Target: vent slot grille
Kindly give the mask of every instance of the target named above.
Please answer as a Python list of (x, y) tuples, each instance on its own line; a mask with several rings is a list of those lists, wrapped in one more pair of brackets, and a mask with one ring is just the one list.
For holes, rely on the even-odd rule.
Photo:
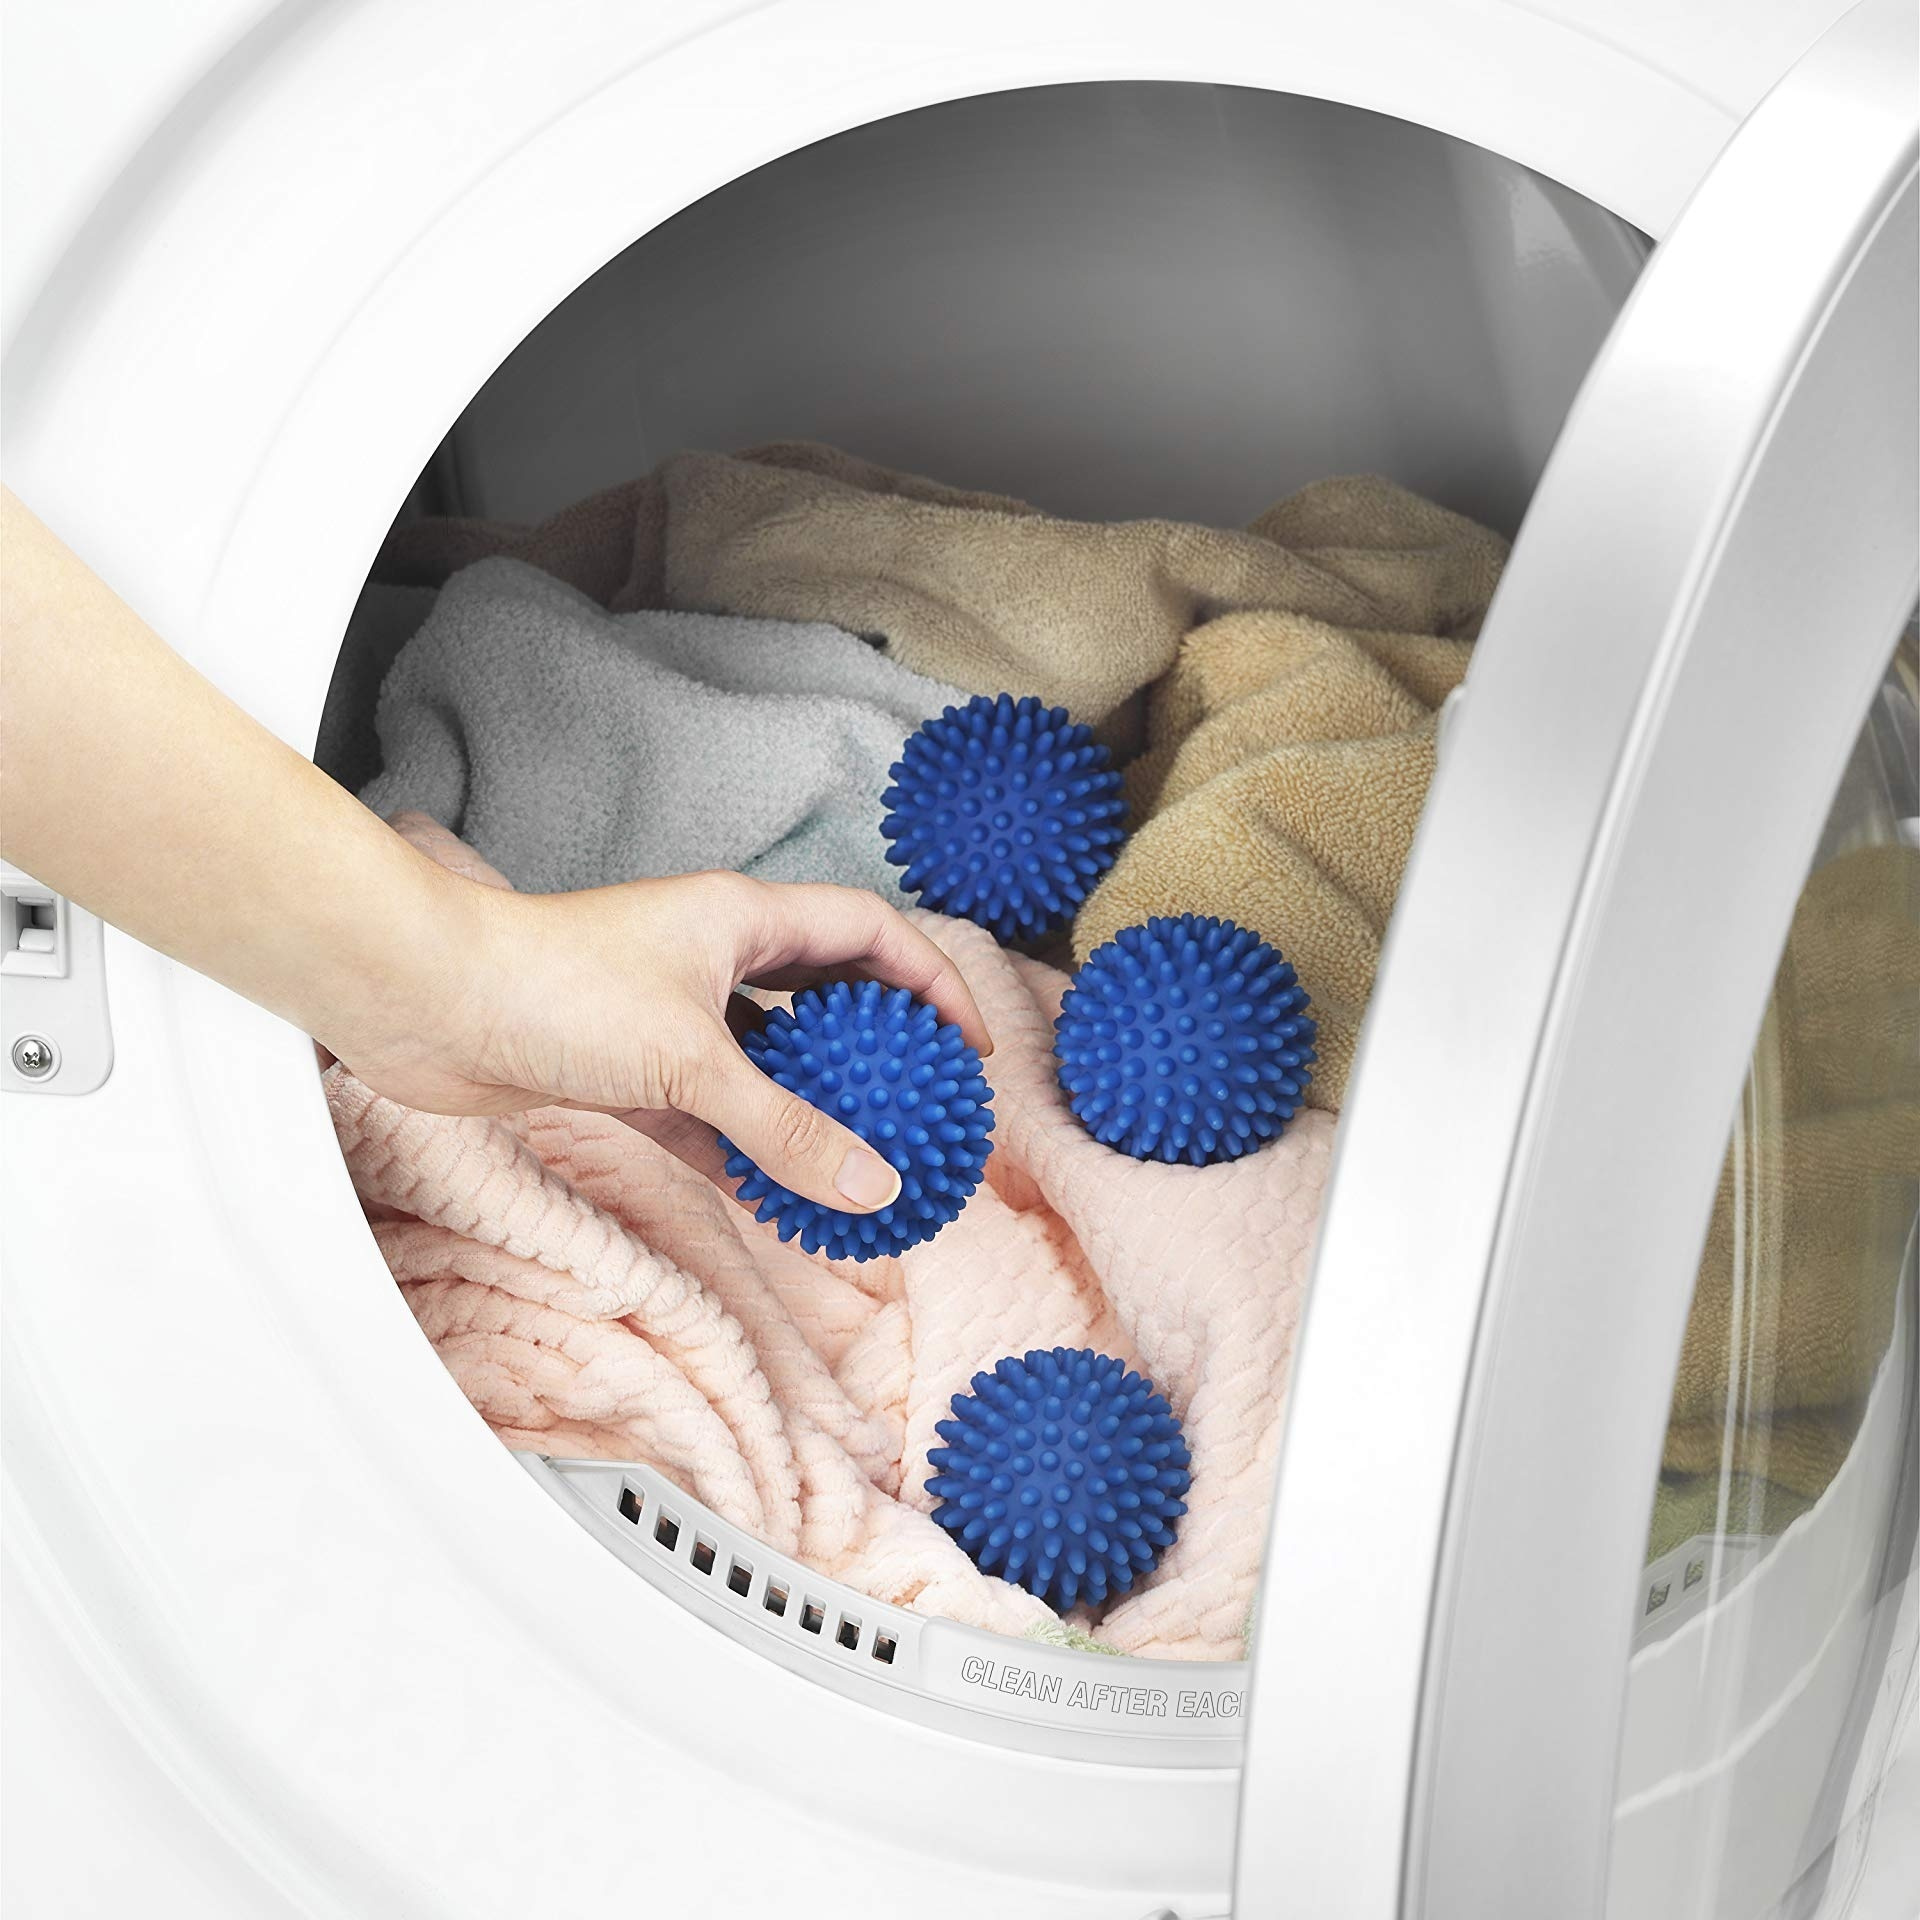
[[(645, 1463), (558, 1459), (521, 1453), (521, 1464), (649, 1587), (785, 1667), (886, 1711), (1016, 1748), (1131, 1764), (1217, 1767), (1237, 1765), (1246, 1668), (1234, 1663), (1126, 1663), (1134, 1694), (1168, 1707), (1125, 1709), (1143, 1716), (1136, 1726), (1096, 1700), (1078, 1715), (1072, 1692), (1081, 1683), (1110, 1696), (1097, 1671), (1112, 1665), (1076, 1651), (1010, 1643), (978, 1629), (932, 1621), (822, 1576), (723, 1518)], [(1029, 1669), (1049, 1684), (1040, 1694), (976, 1678), (980, 1662)], [(1191, 1698), (1232, 1700), (1213, 1715), (1181, 1708), (1179, 1724), (1169, 1710), (1183, 1686)], [(1674, 1612), (1686, 1569), (1675, 1566), (1673, 1596), (1661, 1612)], [(978, 1650), (978, 1662), (963, 1658), (969, 1642)]]
[[(757, 1579), (755, 1562), (742, 1552), (726, 1551), (704, 1524), (698, 1531), (685, 1528), (680, 1517), (656, 1500), (650, 1504), (646, 1488), (623, 1477), (616, 1502), (618, 1514), (637, 1530), (650, 1512), (653, 1525), (638, 1535), (663, 1556), (710, 1580), (718, 1566), (726, 1570), (716, 1589), (760, 1615), (782, 1623), (787, 1631), (808, 1636), (809, 1643), (840, 1658), (861, 1653), (883, 1667), (895, 1666), (901, 1654), (900, 1634), (876, 1629), (869, 1639), (860, 1615), (834, 1608), (831, 1603), (804, 1593), (796, 1603), (792, 1581), (773, 1568)], [(683, 1532), (688, 1540), (687, 1551), (681, 1552)]]

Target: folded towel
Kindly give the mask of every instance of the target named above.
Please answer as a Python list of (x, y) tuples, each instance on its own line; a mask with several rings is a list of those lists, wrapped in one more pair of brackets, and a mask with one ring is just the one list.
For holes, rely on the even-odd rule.
[(1149, 750), (1128, 770), (1128, 797), (1136, 830), (1075, 921), (1073, 945), (1079, 961), (1124, 926), (1181, 910), (1215, 914), (1253, 927), (1291, 959), (1311, 995), (1320, 1035), (1309, 1105), (1338, 1110), (1390, 916), (1434, 764), (1435, 709), (1465, 673), (1472, 646), (1463, 638), (1336, 628), (1305, 615), (1262, 611), (1225, 616), (1190, 633), (1170, 674), (1152, 691), (1148, 713)]
[(1676, 1377), (1663, 1465), (1669, 1474), (1749, 1473), (1807, 1501), (1823, 1493), (1854, 1443), (1871, 1383), (1891, 1340), (1902, 1257), (1920, 1205), (1920, 849), (1882, 843), (1842, 853), (1814, 870), (1799, 900), (1754, 1061), (1749, 1125), (1735, 1141), (1722, 1170)]
[[(1259, 1565), (1290, 1364), (1334, 1125), (1310, 1112), (1261, 1152), (1213, 1169), (1144, 1166), (1094, 1143), (1065, 1108), (1049, 1045), (1064, 977), (1035, 961), (1006, 953), (974, 925), (918, 912), (914, 917), (961, 965), (994, 1034), (995, 1144), (986, 1183), (940, 1237), (896, 1260), (837, 1266), (802, 1255), (651, 1140), (604, 1116), (553, 1109), (508, 1119), (457, 1119), (405, 1110), (332, 1068), (325, 1085), (336, 1128), (377, 1239), (422, 1326), (470, 1399), (507, 1444), (551, 1453), (645, 1460), (769, 1544), (876, 1598), (1011, 1633), (1046, 1629), (1053, 1616), (1026, 1592), (979, 1572), (929, 1516), (925, 1456), (952, 1394), (1005, 1354), (1043, 1345), (1098, 1346), (1150, 1372), (1184, 1420), (1195, 1475), (1178, 1542), (1144, 1586), (1091, 1622), (1102, 1643), (1126, 1652), (1188, 1658), (1239, 1658)], [(401, 822), (419, 845), (484, 880), (470, 855), (425, 822)]]
[(979, 692), (1034, 694), (1096, 725), (1171, 665), (1180, 640), (1193, 626), (1231, 609), (1282, 608), (1344, 625), (1454, 633), (1479, 616), (1505, 551), (1500, 539), (1378, 478), (1336, 479), (1307, 488), (1237, 532), (1153, 520), (1107, 525), (1059, 520), (1015, 499), (955, 490), (808, 443), (778, 443), (733, 456), (676, 454), (648, 476), (592, 497), (531, 528), (465, 520), (423, 520), (394, 530), (375, 565), (378, 580), (430, 586), (481, 555), (508, 554), (553, 573), (615, 610), (666, 606), (825, 622), (884, 642), (889, 655), (917, 672)]
[(384, 679), (376, 715), (383, 769), (361, 795), (376, 812), (419, 810), (457, 832), (521, 888), (545, 892), (724, 867), (774, 880), (826, 880), (901, 897), (878, 830), (881, 795), (904, 736), (962, 694), (916, 675), (835, 627), (684, 613), (610, 614), (575, 589), (524, 563), (488, 559), (451, 579)]

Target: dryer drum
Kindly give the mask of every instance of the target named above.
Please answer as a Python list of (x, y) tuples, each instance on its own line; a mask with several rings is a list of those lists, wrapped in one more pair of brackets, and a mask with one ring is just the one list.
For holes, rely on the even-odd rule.
[[(879, 826), (889, 771), (919, 724), (1004, 683), (1069, 709), (1123, 765), (1136, 761), (1154, 723), (1126, 590), (1097, 612), (1113, 564), (1077, 550), (1132, 552), (1143, 520), (1235, 540), (1275, 502), (1339, 475), (1374, 474), (1498, 535), (1514, 532), (1572, 394), (1642, 263), (1644, 242), (1616, 218), (1511, 162), (1424, 128), (1320, 101), (1215, 85), (1100, 83), (982, 95), (863, 126), (745, 174), (636, 241), (547, 315), (469, 403), (414, 486), (372, 573), (334, 673), (317, 757), (382, 811), (427, 809), (525, 889), (583, 885), (710, 865), (872, 886), (902, 900)], [(1018, 1639), (877, 1601), (731, 1523), (676, 1473), (551, 1401), (513, 1413), (456, 1360), (457, 1338), (428, 1325), (469, 1391), (547, 1491), (650, 1589), (766, 1657), (870, 1706), (1002, 1745), (1144, 1766), (1215, 1767), (1237, 1755), (1254, 1550), (1228, 1625), (1125, 1661), (1081, 1648), (1071, 1630)], [(934, 605), (914, 544), (941, 513), (1036, 541), (1032, 558), (982, 538), (968, 585), (998, 578), (1024, 608), (996, 639)], [(856, 615), (832, 572), (834, 520), (898, 492), (898, 520), (875, 519)], [(1007, 1351), (1091, 1343), (1087, 1328), (1012, 1325), (989, 1351), (952, 1354), (956, 1386)], [(732, 493), (740, 485), (835, 489), (814, 535)], [(1289, 1124), (1288, 1153), (1330, 1130), (1347, 1055), (1321, 1038), (1323, 1108)], [(818, 798), (870, 758), (871, 821)], [(997, 929), (1070, 969), (1080, 930)], [(1305, 1241), (1273, 1246), (1271, 1286), (1298, 1305)], [(1285, 1370), (1276, 1356), (1270, 1385), (1235, 1418), (1277, 1432)], [(1465, 651), (1471, 593), (1422, 616)], [(1032, 639), (1057, 603), (1082, 617), (1065, 639)], [(903, 1487), (924, 1481), (927, 1437), (894, 1469)], [(1202, 1498), (1210, 1432), (1203, 1391), (1193, 1465)], [(822, 1268), (849, 1325), (872, 1311)], [(437, 752), (451, 710), (467, 732), (450, 760)]]

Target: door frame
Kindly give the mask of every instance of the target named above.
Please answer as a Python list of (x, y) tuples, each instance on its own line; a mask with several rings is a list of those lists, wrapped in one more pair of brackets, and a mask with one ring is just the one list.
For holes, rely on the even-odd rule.
[(1916, 593), (1913, 22), (1901, 0), (1871, 0), (1836, 27), (1753, 115), (1656, 254), (1574, 406), (1496, 598), (1403, 887), (1343, 1126), (1291, 1402), (1257, 1632), (1235, 1910), (1333, 1915), (1598, 1914), (1602, 1904), (1633, 1595), (1679, 1346), (1728, 1125), (1790, 916), (1846, 753)]

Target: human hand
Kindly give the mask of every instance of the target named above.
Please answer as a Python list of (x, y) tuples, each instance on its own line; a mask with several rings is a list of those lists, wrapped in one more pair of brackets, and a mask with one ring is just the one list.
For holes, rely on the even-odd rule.
[(6, 858), (122, 929), (295, 1023), (374, 1089), (412, 1106), (452, 1113), (498, 1113), (548, 1103), (615, 1111), (711, 1173), (720, 1167), (711, 1127), (720, 1127), (772, 1177), (823, 1206), (875, 1212), (899, 1192), (898, 1175), (850, 1132), (759, 1073), (727, 1025), (753, 1016), (738, 983), (790, 989), (828, 978), (877, 979), (932, 1003), (984, 1055), (991, 1044), (965, 983), (940, 949), (874, 895), (826, 885), (776, 886), (718, 872), (563, 895), (517, 895), (453, 836), (417, 815), (396, 832), (195, 673), (6, 490), (0, 486), (0, 711), (5, 714)]
[(502, 1113), (545, 1104), (616, 1112), (711, 1173), (720, 1165), (711, 1130), (720, 1129), (767, 1173), (799, 1194), (846, 1212), (876, 1211), (898, 1195), (899, 1175), (847, 1128), (776, 1084), (751, 1063), (735, 1037), (756, 1015), (736, 985), (791, 990), (829, 979), (876, 979), (934, 1005), (984, 1055), (992, 1049), (984, 1023), (958, 970), (933, 942), (873, 894), (836, 886), (764, 883), (730, 873), (707, 873), (566, 894), (524, 896), (437, 868), (443, 890), (441, 959), (422, 969), (417, 993), (377, 1007), (329, 1043), (356, 1078), (405, 1105), (446, 1113)]

